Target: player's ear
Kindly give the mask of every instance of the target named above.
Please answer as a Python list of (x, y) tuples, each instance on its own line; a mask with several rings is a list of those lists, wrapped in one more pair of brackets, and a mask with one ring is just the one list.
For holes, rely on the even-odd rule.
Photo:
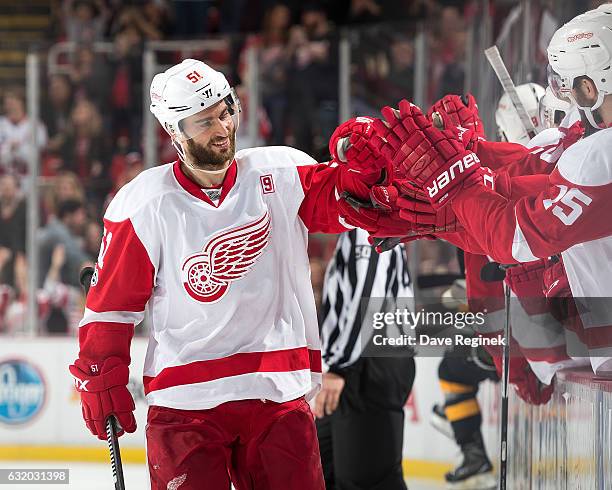
[(591, 98), (596, 99), (597, 97), (598, 91), (594, 83), (590, 78), (586, 77), (585, 78), (583, 82), (585, 91), (589, 98)]
[(594, 101), (597, 99), (598, 91), (593, 81), (588, 77), (584, 76), (578, 78), (575, 83), (574, 87), (578, 93), (589, 101)]

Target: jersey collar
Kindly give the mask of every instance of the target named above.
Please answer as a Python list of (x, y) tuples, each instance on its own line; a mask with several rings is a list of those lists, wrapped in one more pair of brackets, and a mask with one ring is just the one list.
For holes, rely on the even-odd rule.
[(198, 184), (194, 182), (191, 178), (184, 173), (178, 160), (173, 165), (173, 173), (179, 184), (186, 191), (193, 196), (205, 202), (214, 207), (219, 207), (224, 199), (236, 182), (237, 172), (237, 164), (235, 158), (227, 169), (221, 188), (221, 194), (217, 204), (215, 205), (211, 199), (202, 190)]

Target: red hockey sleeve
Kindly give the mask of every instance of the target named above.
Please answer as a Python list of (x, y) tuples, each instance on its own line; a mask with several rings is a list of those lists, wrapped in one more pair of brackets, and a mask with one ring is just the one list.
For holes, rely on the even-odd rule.
[[(467, 231), (481, 246), (487, 254), (500, 263), (528, 262), (560, 253), (575, 244), (597, 239), (612, 234), (612, 222), (609, 218), (609, 204), (612, 193), (612, 184), (597, 186), (576, 184), (566, 180), (556, 168), (548, 178), (545, 186), (538, 192), (513, 200), (483, 185), (469, 187), (469, 192), (464, 192), (453, 200), (452, 205), (457, 217)], [(540, 176), (538, 186), (543, 184)]]
[(305, 196), (299, 210), (299, 215), (310, 233), (341, 233), (348, 230), (339, 221), (339, 212), (336, 191), (336, 184), (339, 172), (339, 167), (328, 162), (311, 165), (298, 166), (297, 169)]
[(511, 176), (539, 174), (547, 174), (551, 172), (557, 159), (550, 155), (558, 146), (553, 144), (549, 147), (538, 147), (530, 149), (518, 144), (502, 142), (479, 141), (476, 146), (475, 151), (481, 162), (481, 166), (486, 166), (495, 171), (502, 171)]
[(109, 357), (117, 356), (129, 365), (130, 360), (129, 349), (135, 326), (143, 320), (145, 306), (151, 295), (154, 282), (155, 269), (146, 250), (135, 231), (131, 221), (114, 222), (104, 219), (105, 229), (100, 251), (90, 289), (87, 297), (85, 314), (79, 329), (80, 358), (91, 364), (98, 363)]
[[(511, 201), (515, 201), (522, 197), (536, 194), (547, 187), (549, 180), (549, 175), (533, 175), (512, 177), (505, 172), (498, 172), (494, 177), (494, 188), (496, 192)], [(477, 238), (473, 237), (465, 230), (456, 232), (435, 234), (437, 238), (445, 240), (463, 250), (471, 254), (486, 255), (487, 253), (481, 245)]]
[(444, 240), (461, 249), (467, 252), (475, 254), (484, 254), (484, 251), (477, 240), (464, 231), (457, 232), (448, 232), (435, 234), (436, 238)]

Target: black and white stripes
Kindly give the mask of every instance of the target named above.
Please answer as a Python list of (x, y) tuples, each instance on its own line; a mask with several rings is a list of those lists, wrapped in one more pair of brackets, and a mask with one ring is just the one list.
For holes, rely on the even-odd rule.
[(323, 362), (330, 368), (344, 368), (354, 363), (361, 354), (361, 346), (359, 340), (362, 325), (361, 310), (371, 298), (383, 298), (394, 303), (397, 297), (406, 298), (413, 296), (405, 249), (402, 244), (380, 255), (376, 253), (368, 242), (366, 231), (354, 229), (339, 236), (334, 255), (326, 270), (320, 324)]

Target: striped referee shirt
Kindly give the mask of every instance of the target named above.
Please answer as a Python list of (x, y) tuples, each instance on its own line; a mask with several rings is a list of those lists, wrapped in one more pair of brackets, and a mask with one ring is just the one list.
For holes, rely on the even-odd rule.
[(368, 233), (360, 229), (354, 229), (340, 235), (335, 249), (334, 256), (326, 269), (320, 318), (323, 363), (330, 370), (345, 368), (354, 363), (361, 355), (362, 346), (367, 339), (358, 340), (362, 325), (360, 307), (364, 311), (371, 298), (385, 298), (385, 307), (386, 311), (395, 304), (396, 298), (412, 298), (413, 294), (407, 261), (405, 246), (401, 244), (389, 251), (379, 255), (368, 242)]

